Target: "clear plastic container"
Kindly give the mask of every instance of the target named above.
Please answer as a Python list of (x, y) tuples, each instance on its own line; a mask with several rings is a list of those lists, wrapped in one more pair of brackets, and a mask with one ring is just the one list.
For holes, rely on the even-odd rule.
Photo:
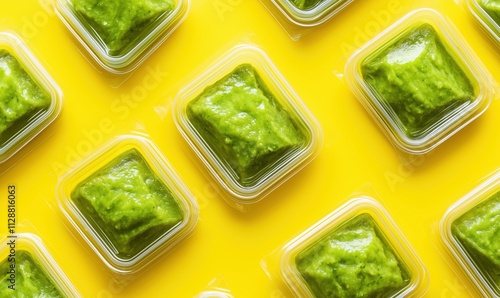
[(498, 235), (500, 231), (500, 172), (498, 171), (450, 207), (444, 215), (440, 224), (440, 232), (443, 240), (453, 258), (471, 279), (484, 297), (500, 297), (500, 259), (498, 253), (500, 246)]
[(276, 276), (295, 297), (369, 297), (378, 293), (385, 293), (389, 297), (421, 296), (426, 292), (428, 285), (428, 277), (426, 269), (397, 226), (383, 206), (370, 197), (361, 196), (352, 199), (291, 240), (276, 252), (276, 263), (279, 268)]
[(191, 82), (177, 94), (173, 104), (174, 120), (180, 132), (231, 200), (237, 203), (246, 204), (257, 202), (304, 166), (316, 156), (322, 142), (322, 133), (318, 123), (306, 108), (266, 55), (258, 48), (246, 45), (239, 45), (232, 49)]
[(66, 174), (59, 181), (56, 194), (60, 208), (65, 216), (92, 249), (113, 272), (120, 274), (132, 274), (142, 269), (177, 244), (193, 230), (198, 219), (198, 205), (193, 196), (172, 167), (150, 140), (143, 137), (128, 135), (117, 138)]
[(97, 9), (87, 0), (56, 0), (55, 5), (57, 14), (71, 32), (99, 65), (110, 72), (119, 74), (131, 71), (146, 59), (186, 18), (189, 8), (189, 0), (159, 0), (151, 2), (145, 1), (102, 1)]
[(280, 0), (271, 0), (285, 15), (291, 22), (297, 25), (306, 27), (311, 26), (316, 26), (325, 22), (347, 5), (353, 1), (351, 0), (324, 0), (310, 1)]
[(356, 51), (349, 60), (346, 66), (346, 76), (351, 89), (396, 147), (411, 154), (424, 154), (437, 146), (482, 114), (490, 104), (494, 93), (491, 77), (480, 61), (448, 22), (436, 11), (429, 9), (419, 9), (410, 13), (394, 24)]
[[(5, 297), (9, 296), (8, 291), (15, 292), (22, 296), (23, 292), (28, 297), (53, 297), (57, 296), (66, 297), (80, 297), (80, 295), (60, 268), (52, 257), (40, 238), (34, 234), (28, 233), (18, 233), (20, 234), (9, 235), (1, 240), (2, 246), (0, 253), (0, 268), (7, 269), (1, 274), (9, 274), (7, 279), (2, 278), (2, 284), (6, 287), (1, 289), (0, 293)], [(8, 289), (8, 286), (14, 286), (15, 290)]]
[(307, 0), (303, 1), (297, 0), (261, 0), (262, 3), (270, 12), (290, 36), (293, 40), (297, 40), (311, 29), (324, 23), (338, 13), (354, 0)]
[(211, 280), (210, 282), (207, 286), (203, 291), (201, 291), (194, 296), (194, 298), (234, 298), (234, 297), (229, 289), (228, 290), (227, 284), (224, 277), (222, 276), (218, 276)]
[(497, 2), (489, 0), (465, 0), (461, 2), (464, 3), (468, 11), (489, 35), (496, 45), (500, 47), (500, 6)]
[(5, 32), (0, 32), (0, 61), (1, 65), (0, 76), (0, 87), (2, 91), (0, 98), (0, 134), (0, 163), (4, 162), (11, 157), (43, 130), (58, 117), (62, 104), (62, 93), (59, 87), (23, 42), (15, 35)]

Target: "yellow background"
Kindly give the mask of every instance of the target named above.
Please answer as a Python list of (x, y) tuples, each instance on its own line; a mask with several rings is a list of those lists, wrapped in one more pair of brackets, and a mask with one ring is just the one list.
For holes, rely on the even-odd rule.
[[(59, 264), (84, 297), (191, 297), (204, 289), (214, 277), (222, 277), (228, 289), (237, 297), (280, 297), (279, 292), (260, 266), (260, 260), (294, 236), (345, 202), (352, 193), (369, 187), (377, 191), (380, 200), (390, 213), (428, 268), (431, 280), (426, 297), (467, 297), (475, 295), (471, 283), (445, 255), (439, 240), (438, 224), (446, 209), (500, 165), (500, 103), (494, 100), (486, 113), (429, 154), (408, 166), (403, 165), (389, 142), (348, 88), (343, 76), (345, 64), (352, 50), (413, 9), (428, 7), (436, 9), (452, 21), (488, 67), (496, 81), (500, 79), (498, 48), (492, 43), (460, 5), (451, 0), (357, 0), (328, 22), (295, 43), (258, 0), (193, 0), (187, 19), (145, 63), (119, 86), (116, 79), (98, 71), (84, 58), (71, 34), (55, 14), (50, 0), (26, 0), (22, 1), (3, 1), (0, 13), (0, 30), (17, 33), (30, 47), (63, 90), (64, 98), (62, 114), (54, 123), (7, 163), (0, 165), (0, 219), (4, 215), (2, 234), (7, 232), (7, 184), (17, 185), (17, 219), (26, 221), (43, 239)], [(324, 135), (323, 147), (315, 160), (287, 182), (245, 213), (233, 209), (214, 192), (211, 180), (175, 127), (170, 111), (171, 101), (180, 88), (227, 48), (239, 42), (253, 43), (264, 50), (321, 124)], [(198, 198), (201, 210), (199, 222), (193, 234), (168, 255), (163, 257), (124, 289), (114, 287), (102, 263), (89, 251), (87, 245), (68, 231), (56, 203), (55, 188), (62, 173), (115, 136), (134, 131), (148, 133)]]

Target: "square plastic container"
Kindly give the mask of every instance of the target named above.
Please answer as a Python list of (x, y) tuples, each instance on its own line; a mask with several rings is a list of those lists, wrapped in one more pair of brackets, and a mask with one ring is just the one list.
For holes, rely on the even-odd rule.
[(305, 1), (297, 0), (269, 0), (277, 7), (280, 12), (284, 14), (287, 19), (293, 24), (304, 27), (310, 27), (320, 25), (328, 20), (346, 6), (352, 2), (352, 0), (303, 0)]
[(464, 0), (463, 3), (465, 3), (466, 8), (469, 12), (488, 34), (497, 46), (500, 46), (500, 6), (497, 2), (490, 0)]
[(198, 206), (193, 196), (167, 161), (150, 141), (142, 137), (130, 135), (119, 137), (63, 176), (58, 183), (57, 194), (59, 206), (69, 221), (95, 252), (113, 272), (121, 274), (132, 274), (140, 270), (177, 244), (193, 230), (198, 218)]
[[(30, 233), (22, 233), (11, 235), (2, 239), (2, 247), (0, 251), (0, 267), (3, 275), (0, 292), (1, 297), (11, 297), (12, 293), (20, 294), (24, 293), (28, 297), (80, 297), (80, 295), (60, 268), (50, 254), (39, 237)], [(9, 285), (14, 285), (16, 290), (8, 289)], [(16, 281), (12, 284), (11, 280)]]
[(363, 46), (352, 55), (346, 66), (346, 72), (348, 83), (352, 91), (394, 144), (400, 149), (411, 154), (423, 154), (433, 149), (483, 113), (491, 102), (494, 92), (490, 75), (479, 60), (453, 28), (438, 12), (430, 9), (419, 9), (410, 13), (394, 24)]
[(180, 24), (187, 16), (189, 8), (189, 0), (167, 0), (143, 1), (102, 1), (96, 6), (88, 0), (56, 0), (55, 5), (58, 16), (98, 64), (109, 72), (116, 73), (125, 73), (131, 71), (146, 59)]
[(174, 120), (180, 132), (233, 202), (244, 204), (254, 203), (258, 201), (304, 166), (316, 156), (322, 141), (322, 134), (319, 125), (269, 59), (260, 49), (245, 44), (235, 47), (213, 64), (178, 93), (173, 104)]
[(56, 119), (60, 113), (62, 102), (62, 92), (58, 86), (29, 49), (18, 37), (10, 33), (0, 32), (0, 119), (2, 119), (0, 123), (0, 163), (4, 162), (11, 157)]
[(498, 235), (500, 231), (500, 172), (497, 172), (451, 206), (444, 215), (440, 224), (440, 231), (442, 239), (449, 250), (453, 258), (471, 279), (484, 297), (500, 297), (500, 257), (498, 253), (500, 246)]
[(279, 277), (294, 296), (299, 297), (369, 297), (378, 293), (385, 293), (389, 297), (400, 297), (424, 295), (428, 286), (428, 278), (426, 269), (388, 213), (378, 202), (369, 197), (358, 197), (349, 201), (288, 242), (279, 252)]

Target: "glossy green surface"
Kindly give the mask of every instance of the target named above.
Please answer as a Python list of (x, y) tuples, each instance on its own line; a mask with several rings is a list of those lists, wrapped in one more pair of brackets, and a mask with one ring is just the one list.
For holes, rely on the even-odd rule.
[(493, 19), (496, 24), (500, 26), (500, 1), (498, 0), (478, 0), (479, 5), (483, 8), (488, 15)]
[(42, 89), (13, 55), (6, 50), (0, 49), (0, 148), (4, 146), (11, 138), (29, 123), (33, 116), (42, 111), (48, 109), (51, 103), (51, 99), (46, 90)]
[(242, 64), (214, 84), (205, 88), (203, 92), (190, 102), (187, 107), (187, 117), (204, 140), (221, 160), (229, 164), (236, 175), (239, 182), (244, 186), (251, 186), (255, 179), (285, 155), (304, 144), (306, 137), (290, 114), (282, 107), (252, 66), (248, 64)]
[(376, 52), (363, 61), (361, 66), (362, 76), (378, 101), (388, 110), (389, 115), (409, 138), (417, 139), (443, 122), (450, 113), (464, 103), (468, 103), (474, 100), (474, 90), (470, 80), (443, 43), (441, 38), (432, 26), (428, 24), (423, 24), (408, 31), (391, 41), (387, 46)]
[(362, 214), (351, 219), (340, 227), (336, 228), (298, 254), (295, 260), (298, 271), (315, 297), (390, 297), (405, 287), (409, 281), (408, 273), (384, 239), (380, 237), (380, 232), (371, 216), (367, 214)]
[(126, 53), (132, 47), (136, 45), (150, 33), (157, 24), (156, 21), (162, 15), (171, 13), (175, 7), (174, 0), (135, 0), (131, 1), (125, 0), (71, 0), (74, 9), (78, 17), (82, 18), (90, 27), (89, 32), (95, 31), (106, 46), (110, 55), (114, 56)]
[(70, 196), (83, 215), (94, 227), (98, 231), (102, 232), (102, 237), (108, 239), (117, 251), (117, 256), (122, 259), (128, 259), (132, 258), (182, 221), (184, 217), (183, 212), (169, 189), (156, 175), (139, 152), (135, 149), (129, 149), (77, 185)]
[[(310, 10), (327, 0), (289, 0), (293, 5), (299, 9), (304, 10)], [(339, 1), (337, 1), (332, 2), (335, 3)]]
[(476, 264), (487, 280), (491, 283), (498, 293), (500, 293), (500, 198), (500, 192), (498, 192), (473, 208), (454, 221), (452, 225), (452, 233), (461, 244), (469, 256)]
[[(64, 297), (60, 291), (38, 262), (33, 257), (30, 253), (24, 250), (17, 250), (14, 257), (8, 257), (0, 263), (0, 270), (1, 274), (0, 285), (0, 297), (21, 298), (44, 298), (48, 297), (53, 298)], [(12, 275), (9, 273), (13, 268), (15, 272), (15, 283), (13, 284), (10, 279)]]

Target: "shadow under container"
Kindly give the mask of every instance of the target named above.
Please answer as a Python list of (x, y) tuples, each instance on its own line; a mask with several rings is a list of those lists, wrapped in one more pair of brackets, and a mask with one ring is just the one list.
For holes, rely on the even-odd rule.
[(16, 36), (10, 33), (0, 32), (0, 62), (1, 66), (0, 73), (0, 163), (4, 162), (10, 158), (34, 138), (58, 117), (62, 104), (62, 93), (59, 87), (23, 42)]
[[(3, 297), (10, 297), (15, 293), (20, 296), (31, 297), (81, 297), (65, 274), (52, 257), (40, 238), (34, 234), (28, 233), (19, 233), (14, 235), (8, 236), (1, 240), (2, 248), (0, 251), (0, 269), (2, 273), (0, 295)], [(15, 268), (11, 274), (12, 265)], [(14, 289), (8, 288), (13, 285)]]
[(118, 74), (130, 72), (143, 62), (149, 55), (153, 53), (186, 18), (189, 10), (189, 0), (160, 0), (142, 1), (108, 0), (103, 1), (83, 0), (56, 0), (55, 5), (58, 16), (94, 60), (103, 68), (112, 73)]
[(500, 3), (495, 0), (463, 0), (463, 3), (465, 3), (466, 9), (474, 18), (480, 25), (483, 30), (488, 34), (491, 39), (496, 45), (500, 47)]
[(440, 231), (442, 239), (455, 261), (473, 282), (484, 297), (500, 297), (500, 240), (498, 236), (500, 232), (500, 172), (497, 172), (450, 207), (442, 218), (440, 225)]
[(410, 13), (363, 46), (352, 55), (346, 66), (347, 81), (352, 91), (388, 137), (395, 147), (411, 154), (423, 154), (429, 152), (475, 119), (485, 111), (491, 102), (494, 92), (491, 77), (480, 61), (455, 31), (438, 12), (430, 9), (420, 9)]
[(287, 243), (280, 251), (280, 279), (295, 297), (402, 297), (414, 295), (422, 295), (426, 292), (428, 284), (427, 272), (420, 260), (385, 209), (376, 201), (369, 197), (358, 197), (349, 201)]
[(114, 272), (120, 274), (132, 274), (144, 268), (160, 256), (174, 247), (194, 229), (198, 218), (198, 206), (193, 196), (172, 167), (150, 140), (143, 137), (135, 136), (123, 136), (116, 139), (76, 167), (60, 179), (57, 192), (58, 202), (63, 213), (72, 225), (104, 263)]
[(257, 202), (303, 167), (317, 155), (322, 139), (321, 129), (316, 121), (268, 58), (261, 50), (252, 46), (240, 45), (232, 49), (177, 94), (173, 110), (175, 123), (183, 136), (222, 188), (223, 196), (230, 199), (229, 203), (248, 204)]

